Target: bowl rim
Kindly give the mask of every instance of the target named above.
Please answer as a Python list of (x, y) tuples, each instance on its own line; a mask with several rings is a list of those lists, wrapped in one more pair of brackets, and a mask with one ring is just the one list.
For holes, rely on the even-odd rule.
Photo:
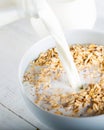
[[(69, 119), (69, 118), (72, 119), (88, 119), (89, 118), (94, 119), (99, 117), (103, 117), (104, 115), (104, 114), (92, 116), (78, 117), (74, 117), (62, 115), (57, 115), (59, 114), (52, 113), (41, 108), (30, 100), (28, 96), (26, 94), (23, 88), (23, 85), (21, 79), (20, 72), (22, 67), (21, 67), (23, 62), (23, 58), (24, 60), (25, 58), (28, 54), (28, 51), (29, 53), (32, 49), (33, 48), (42, 42), (48, 40), (48, 39), (53, 40), (52, 36), (50, 35), (46, 37), (41, 39), (42, 40), (39, 40), (36, 42), (31, 46), (29, 48), (24, 54), (21, 59), (18, 70), (18, 77), (20, 85), (20, 87), (23, 97), (27, 99), (25, 100), (27, 100), (31, 103), (33, 104), (31, 105), (35, 105), (34, 106), (42, 111), (54, 116), (58, 116), (57, 117)], [(76, 33), (80, 32), (84, 33), (97, 34), (104, 35), (104, 32), (99, 31), (95, 30), (90, 30), (82, 29), (84, 30), (78, 29), (70, 29), (72, 30), (67, 30), (66, 29), (65, 34), (70, 33)]]

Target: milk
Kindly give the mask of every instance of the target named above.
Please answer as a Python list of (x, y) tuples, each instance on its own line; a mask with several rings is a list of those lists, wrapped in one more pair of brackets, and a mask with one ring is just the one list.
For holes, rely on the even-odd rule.
[(56, 48), (59, 55), (59, 57), (66, 72), (70, 86), (72, 87), (74, 91), (78, 91), (81, 88), (82, 84), (80, 80), (78, 72), (73, 60), (73, 58), (69, 49), (69, 47), (65, 37), (63, 31), (59, 22), (57, 18), (52, 10), (48, 4), (46, 0), (40, 1), (42, 0), (36, 0), (36, 3), (38, 11), (39, 16), (42, 20), (47, 29), (51, 35), (52, 35), (56, 42)]

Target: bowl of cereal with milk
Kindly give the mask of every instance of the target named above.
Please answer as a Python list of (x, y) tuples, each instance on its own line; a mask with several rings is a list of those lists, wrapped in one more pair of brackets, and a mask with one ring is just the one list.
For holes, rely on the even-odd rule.
[(85, 130), (104, 130), (104, 122), (103, 124), (104, 116), (104, 59), (104, 34), (99, 32), (92, 31), (86, 30), (70, 30), (65, 33), (66, 38), (69, 44), (69, 48), (73, 57), (76, 66), (80, 77), (80, 79), (83, 85), (78, 92), (73, 91), (68, 82), (68, 78), (61, 62), (58, 55), (56, 45), (55, 47), (55, 42), (52, 37), (48, 37), (38, 42), (31, 47), (27, 52), (22, 59), (19, 69), (19, 79), (21, 86), (22, 94), (24, 98), (27, 105), (35, 116), (43, 123), (49, 127), (55, 130)]

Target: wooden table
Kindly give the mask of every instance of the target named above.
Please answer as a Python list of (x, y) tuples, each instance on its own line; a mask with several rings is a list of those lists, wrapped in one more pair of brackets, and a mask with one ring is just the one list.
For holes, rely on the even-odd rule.
[(18, 68), (20, 61), (21, 58), (26, 50), (33, 44), (38, 40), (36, 33), (35, 33), (30, 24), (28, 19), (23, 19), (21, 20), (16, 22), (12, 24), (8, 25), (4, 27), (0, 30), (0, 130), (36, 130), (36, 128), (39, 128), (43, 130), (50, 130), (48, 129), (36, 119), (30, 111), (25, 104), (22, 96), (21, 95), (20, 89), (20, 85), (18, 81)]
[[(28, 109), (24, 101), (19, 88), (20, 86), (18, 80), (18, 68), (20, 61), (21, 58), (26, 50), (38, 40), (39, 40), (36, 33), (31, 26), (28, 19), (21, 19), (21, 20), (1, 28), (0, 33), (0, 130), (35, 130), (38, 128), (42, 130), (50, 130), (50, 128), (48, 128), (38, 121)], [(97, 4), (97, 21), (94, 28), (96, 30), (103, 31), (104, 29), (104, 13), (103, 15), (104, 9), (104, 1), (102, 0), (96, 0)]]

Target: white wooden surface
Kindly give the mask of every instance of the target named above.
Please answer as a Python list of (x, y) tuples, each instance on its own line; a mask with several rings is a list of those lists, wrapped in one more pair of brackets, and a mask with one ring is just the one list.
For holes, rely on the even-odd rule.
[[(29, 130), (35, 130), (35, 127), (37, 127), (43, 130), (50, 130), (48, 129), (38, 121), (35, 118), (32, 114), (28, 109), (24, 102), (23, 98), (21, 95), (19, 87), (20, 87), (18, 81), (18, 68), (20, 60), (24, 53), (32, 44), (36, 42), (37, 38), (36, 39), (37, 36), (30, 26), (29, 25), (28, 20), (24, 19), (25, 20), (17, 21), (16, 23), (3, 27), (0, 31), (0, 130), (3, 130), (5, 128), (4, 130), (13, 130), (15, 129), (19, 130), (23, 130), (24, 128), (28, 130), (29, 127)], [(3, 122), (7, 122), (6, 123), (4, 126)]]
[[(20, 87), (19, 83), (18, 82), (18, 66), (21, 58), (26, 50), (33, 44), (38, 40), (39, 40), (37, 35), (31, 26), (28, 19), (23, 19), (14, 23), (1, 28), (0, 33), (0, 130), (36, 130), (36, 128), (40, 128), (40, 130), (50, 130), (50, 128), (47, 128), (36, 119), (27, 107), (21, 95), (19, 87)], [(104, 31), (104, 13), (103, 15), (104, 9), (104, 0), (96, 0), (97, 4), (97, 21), (94, 28), (95, 30)]]

